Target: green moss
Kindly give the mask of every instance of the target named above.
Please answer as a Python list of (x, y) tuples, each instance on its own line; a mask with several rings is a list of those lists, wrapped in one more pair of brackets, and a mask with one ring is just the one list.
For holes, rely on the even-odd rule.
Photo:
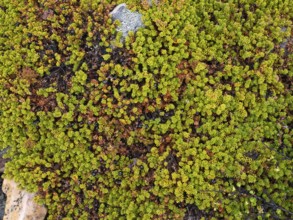
[[(289, 0), (281, 1), (166, 1), (149, 7), (146, 1), (126, 1), (128, 8), (142, 12), (145, 27), (130, 35), (121, 43), (121, 33), (116, 33), (115, 29), (120, 22), (112, 22), (109, 13), (120, 1), (25, 1), (11, 2), (0, 0), (0, 120), (0, 149), (10, 147), (6, 157), (12, 158), (6, 165), (5, 176), (18, 182), (22, 188), (37, 193), (37, 201), (48, 206), (49, 219), (182, 219), (188, 216), (197, 216), (209, 219), (228, 218), (281, 218), (288, 219), (292, 217), (292, 119), (292, 8)], [(284, 48), (279, 45), (288, 40)]]

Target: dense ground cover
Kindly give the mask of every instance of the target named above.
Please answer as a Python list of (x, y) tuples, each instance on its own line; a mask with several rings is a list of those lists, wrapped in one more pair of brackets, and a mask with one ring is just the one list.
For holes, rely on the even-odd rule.
[(120, 24), (112, 22), (109, 13), (121, 1), (101, 0), (74, 0), (70, 1), (48, 0), (25, 0), (14, 1), (0, 0), (0, 148), (9, 148), (7, 155), (11, 160), (6, 164), (5, 177), (14, 179), (26, 190), (37, 192), (37, 200), (48, 207), (49, 219), (181, 219), (193, 216), (209, 219), (278, 218), (292, 218), (293, 207), (292, 196), (292, 109), (293, 105), (292, 90), (292, 35), (293, 10), (289, 0), (219, 1), (192, 0), (162, 1), (156, 6), (149, 7), (146, 1), (131, 0), (126, 2), (130, 9), (139, 11), (143, 16), (145, 27), (121, 41), (121, 35), (114, 30)]

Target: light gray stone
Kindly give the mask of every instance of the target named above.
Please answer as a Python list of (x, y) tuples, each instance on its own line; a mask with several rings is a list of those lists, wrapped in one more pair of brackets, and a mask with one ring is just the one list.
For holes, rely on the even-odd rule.
[[(285, 41), (283, 41), (280, 45), (281, 48), (285, 48), (289, 42), (290, 40), (290, 38), (286, 38), (288, 39), (285, 39)], [(283, 32), (287, 31), (287, 28), (286, 27), (282, 27), (281, 31)]]
[(147, 0), (150, 7), (151, 6), (153, 5), (154, 2), (156, 5), (159, 3), (159, 0)]
[(136, 32), (139, 28), (144, 27), (142, 20), (142, 16), (141, 14), (137, 12), (133, 12), (128, 9), (127, 10), (127, 5), (124, 3), (122, 3), (115, 7), (113, 11), (109, 14), (112, 16), (113, 20), (118, 20), (122, 23), (121, 24), (117, 29), (117, 31), (122, 32), (123, 39), (124, 38), (128, 35), (129, 31), (131, 31)]

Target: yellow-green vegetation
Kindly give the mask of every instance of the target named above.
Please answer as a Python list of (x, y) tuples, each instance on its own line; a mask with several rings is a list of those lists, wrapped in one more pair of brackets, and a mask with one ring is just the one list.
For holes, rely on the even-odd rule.
[(112, 22), (109, 14), (114, 7), (124, 1), (98, 0), (20, 0), (16, 1), (0, 0), (0, 145), (2, 149), (10, 147), (6, 157), (12, 160), (6, 164), (5, 177), (14, 179), (25, 189), (37, 193), (37, 201), (48, 206), (49, 219), (180, 219), (196, 216), (205, 219), (293, 219), (292, 138), (292, 120), (293, 102), (292, 93), (293, 9), (291, 0), (160, 0), (158, 5), (148, 6), (147, 0), (137, 0), (125, 1), (129, 9), (138, 11), (142, 14), (145, 27), (121, 41), (121, 34), (115, 31), (120, 22)]

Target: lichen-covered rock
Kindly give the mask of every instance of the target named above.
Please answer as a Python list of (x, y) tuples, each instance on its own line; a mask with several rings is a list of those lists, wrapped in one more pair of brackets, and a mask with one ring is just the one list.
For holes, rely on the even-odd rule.
[(122, 32), (122, 36), (125, 38), (130, 30), (134, 32), (138, 30), (139, 28), (144, 26), (141, 18), (142, 16), (141, 14), (137, 12), (133, 12), (128, 9), (127, 10), (127, 5), (124, 3), (122, 3), (115, 7), (113, 11), (110, 14), (114, 20), (118, 20), (122, 23), (121, 24), (116, 30)]
[(3, 219), (6, 220), (42, 220), (45, 218), (46, 214), (46, 208), (35, 203), (34, 204), (33, 198), (34, 200), (34, 194), (26, 192), (27, 191), (20, 190), (15, 182), (11, 180), (5, 179), (4, 179), (2, 187), (3, 192), (6, 194), (7, 198), (5, 209), (5, 214)]

